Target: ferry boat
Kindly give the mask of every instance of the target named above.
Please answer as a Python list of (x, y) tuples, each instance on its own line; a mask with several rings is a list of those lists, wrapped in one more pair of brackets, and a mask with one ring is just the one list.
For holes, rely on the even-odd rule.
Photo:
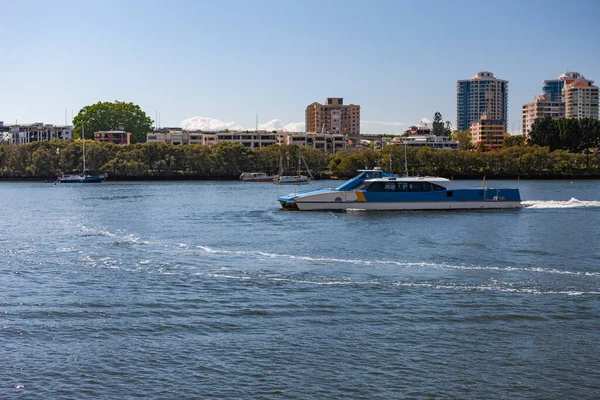
[(240, 175), (240, 180), (244, 181), (245, 182), (273, 182), (274, 179), (279, 177), (277, 176), (279, 175), (269, 176), (265, 173), (259, 172), (245, 172)]
[(373, 210), (457, 210), (480, 209), (517, 209), (521, 207), (521, 200), (518, 188), (499, 189), (482, 186), (477, 188), (464, 187), (453, 181), (439, 177), (403, 177), (377, 169), (371, 170), (360, 170), (358, 175), (334, 189), (321, 189), (294, 193), (277, 197), (283, 208), (305, 210), (346, 210), (350, 209)]

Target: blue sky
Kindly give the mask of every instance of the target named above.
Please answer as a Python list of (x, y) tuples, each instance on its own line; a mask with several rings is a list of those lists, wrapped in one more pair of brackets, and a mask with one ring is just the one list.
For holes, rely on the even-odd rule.
[(384, 1), (283, 1), (176, 1), (37, 1), (21, 2), (0, 0), (4, 22), (0, 27), (0, 45), (2, 49), (0, 115), (5, 124), (34, 122), (63, 123), (66, 107), (69, 120), (83, 106), (100, 101), (130, 101), (138, 104), (154, 119), (156, 110), (160, 110), (162, 126), (180, 126), (182, 121), (196, 116), (195, 123), (232, 122), (229, 126), (254, 127), (257, 112), (260, 123), (281, 120), (270, 125), (303, 123), (305, 107), (314, 101), (323, 102), (326, 97), (343, 96), (346, 103), (361, 104), (364, 133), (397, 133), (439, 111), (455, 125), (456, 79), (467, 79), (480, 70), (492, 71), (497, 77), (509, 80), (509, 131), (520, 131), (522, 105), (541, 92), (541, 80), (557, 77), (568, 68), (600, 83), (600, 0), (568, 1)]

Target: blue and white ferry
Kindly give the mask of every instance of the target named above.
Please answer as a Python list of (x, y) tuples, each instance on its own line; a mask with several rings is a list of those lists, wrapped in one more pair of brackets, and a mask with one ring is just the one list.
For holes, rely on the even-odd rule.
[(462, 186), (454, 181), (439, 177), (404, 177), (385, 172), (380, 169), (359, 170), (359, 174), (335, 189), (322, 189), (306, 191), (279, 196), (278, 200), (284, 208), (304, 210), (346, 210), (350, 209), (373, 210), (457, 210), (480, 209), (517, 209), (521, 207), (521, 200), (518, 188), (501, 189), (482, 187), (474, 188)]

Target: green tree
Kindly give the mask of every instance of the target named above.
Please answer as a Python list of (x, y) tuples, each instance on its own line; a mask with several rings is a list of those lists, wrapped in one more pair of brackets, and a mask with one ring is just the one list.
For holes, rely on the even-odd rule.
[(211, 162), (211, 171), (213, 171), (213, 176), (221, 178), (237, 178), (246, 169), (249, 164), (249, 150), (240, 143), (230, 142), (219, 142), (211, 148), (211, 154), (210, 158)]
[(450, 121), (446, 121), (445, 123), (444, 134), (445, 136), (449, 136), (452, 134), (453, 130), (453, 129), (452, 125)]
[(95, 104), (83, 107), (74, 119), (74, 138), (81, 138), (82, 126), (85, 126), (85, 137), (92, 140), (94, 132), (110, 130), (124, 130), (131, 133), (131, 139), (132, 143), (142, 143), (146, 142), (146, 134), (151, 132), (153, 122), (139, 106), (132, 103), (116, 101), (114, 103), (108, 102), (99, 102)]
[(461, 130), (453, 131), (455, 132), (451, 135), (453, 141), (457, 141), (459, 144), (459, 150), (469, 150), (473, 149), (472, 140), (472, 136), (470, 130), (466, 129), (468, 130)]
[(551, 150), (560, 149), (572, 152), (580, 152), (585, 146), (582, 141), (582, 135), (580, 127), (579, 120), (563, 118), (556, 121), (556, 125), (558, 126), (559, 145)]
[(442, 136), (445, 134), (445, 130), (444, 123), (442, 118), (442, 114), (439, 112), (435, 112), (433, 119), (432, 129), (432, 133), (437, 136)]
[(530, 131), (528, 143), (531, 145), (536, 145), (544, 147), (549, 147), (551, 151), (554, 150), (559, 149), (561, 146), (560, 132), (556, 121), (549, 116), (535, 120)]
[(513, 147), (517, 146), (521, 146), (524, 145), (525, 141), (525, 137), (522, 135), (511, 135), (507, 133), (504, 136), (503, 148)]

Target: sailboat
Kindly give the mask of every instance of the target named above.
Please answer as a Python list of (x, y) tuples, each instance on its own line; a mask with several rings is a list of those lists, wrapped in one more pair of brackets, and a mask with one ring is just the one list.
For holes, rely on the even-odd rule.
[[(300, 151), (298, 153), (298, 174), (294, 176), (289, 176), (281, 175), (272, 181), (276, 184), (309, 184), (314, 178), (305, 160)], [(305, 175), (301, 175), (300, 170), (301, 172), (301, 164), (303, 161), (307, 171), (311, 178)], [(283, 171), (280, 172), (283, 173)]]
[(55, 183), (100, 183), (106, 178), (106, 174), (102, 175), (90, 175), (86, 174), (86, 163), (85, 156), (86, 158), (85, 146), (85, 142), (84, 127), (82, 124), (82, 152), (83, 170), (81, 174), (63, 175), (58, 177)]

